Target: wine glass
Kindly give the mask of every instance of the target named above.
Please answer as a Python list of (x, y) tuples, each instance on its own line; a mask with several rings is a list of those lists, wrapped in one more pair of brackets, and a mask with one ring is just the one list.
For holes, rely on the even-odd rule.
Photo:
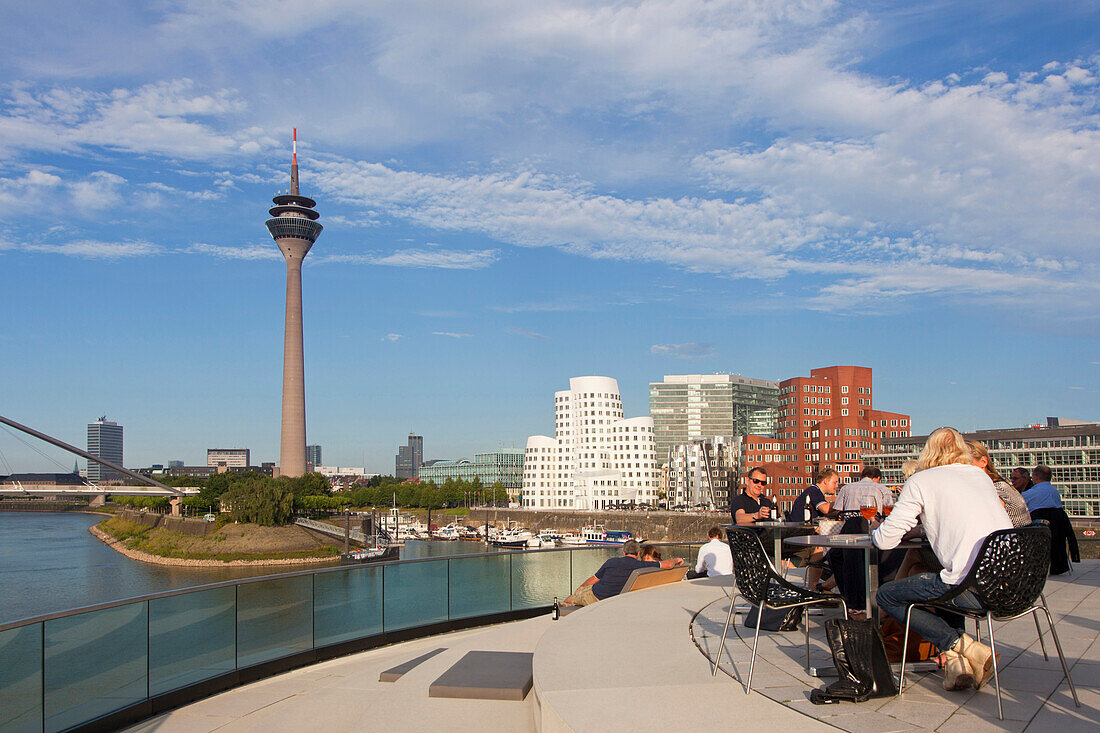
[(887, 505), (882, 508), (882, 513), (884, 517), (889, 517), (893, 509), (893, 505)]
[(866, 500), (866, 499), (861, 502), (860, 512), (864, 519), (870, 524), (875, 517), (878, 511), (878, 505), (872, 500)]

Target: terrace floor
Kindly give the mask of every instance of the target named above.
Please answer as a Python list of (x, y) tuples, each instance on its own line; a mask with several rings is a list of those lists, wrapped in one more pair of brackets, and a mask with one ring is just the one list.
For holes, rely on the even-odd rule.
[[(1073, 575), (1050, 579), (1046, 590), (1083, 707), (1075, 709), (1048, 636), (1049, 663), (1042, 659), (1033, 622), (1027, 617), (996, 628), (1006, 720), (998, 721), (993, 683), (979, 692), (944, 693), (937, 674), (907, 677), (907, 692), (900, 698), (817, 707), (808, 703), (809, 690), (826, 683), (803, 673), (803, 634), (762, 633), (751, 694), (746, 696), (736, 674), (747, 669), (752, 640), (738, 620), (727, 638), (720, 675), (712, 677), (709, 670), (728, 607), (728, 585), (717, 579), (686, 582), (628, 594), (577, 611), (555, 623), (544, 617), (413, 641), (321, 663), (222, 693), (145, 721), (130, 731), (284, 731), (421, 730), (439, 727), (456, 731), (647, 731), (785, 728), (808, 733), (840, 729), (860, 733), (919, 730), (952, 731), (1094, 731), (1100, 728), (1100, 560), (1077, 565)], [(521, 702), (428, 698), (428, 685), (470, 650), (534, 651), (534, 690)], [(380, 671), (442, 646), (447, 649), (392, 683), (378, 682)], [(817, 615), (811, 625), (812, 662), (824, 664), (830, 659)]]

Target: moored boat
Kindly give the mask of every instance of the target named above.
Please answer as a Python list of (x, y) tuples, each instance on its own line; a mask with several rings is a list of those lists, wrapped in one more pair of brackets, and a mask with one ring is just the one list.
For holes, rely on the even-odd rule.
[(581, 535), (586, 544), (609, 545), (621, 545), (628, 541), (633, 539), (642, 540), (633, 536), (632, 532), (624, 530), (606, 530), (603, 525), (590, 525), (582, 528)]

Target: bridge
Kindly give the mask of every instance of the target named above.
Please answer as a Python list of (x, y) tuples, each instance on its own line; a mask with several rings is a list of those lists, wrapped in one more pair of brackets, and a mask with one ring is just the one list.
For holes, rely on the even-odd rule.
[[(340, 539), (346, 536), (352, 540), (363, 545), (373, 544), (374, 538), (366, 535), (359, 529), (346, 529), (332, 524), (300, 517), (295, 519), (295, 524)], [(387, 545), (393, 544), (392, 536), (383, 527), (378, 527), (378, 539)]]

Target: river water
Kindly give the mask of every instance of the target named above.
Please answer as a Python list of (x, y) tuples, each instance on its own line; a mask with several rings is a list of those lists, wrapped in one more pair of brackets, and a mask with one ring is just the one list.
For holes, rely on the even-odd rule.
[[(213, 568), (160, 566), (133, 560), (111, 549), (88, 532), (88, 527), (102, 520), (102, 516), (76, 513), (46, 513), (0, 512), (0, 623), (173, 589), (189, 587), (228, 580), (320, 567), (325, 565)], [(556, 595), (563, 583), (572, 583), (574, 573), (581, 581), (606, 557), (614, 552), (610, 550), (593, 550), (575, 554), (578, 559), (570, 563), (561, 552), (539, 558), (528, 552), (522, 565), (517, 564), (516, 581), (536, 595), (551, 582)], [(401, 559), (477, 553), (494, 550), (479, 542), (408, 542), (401, 550)]]

